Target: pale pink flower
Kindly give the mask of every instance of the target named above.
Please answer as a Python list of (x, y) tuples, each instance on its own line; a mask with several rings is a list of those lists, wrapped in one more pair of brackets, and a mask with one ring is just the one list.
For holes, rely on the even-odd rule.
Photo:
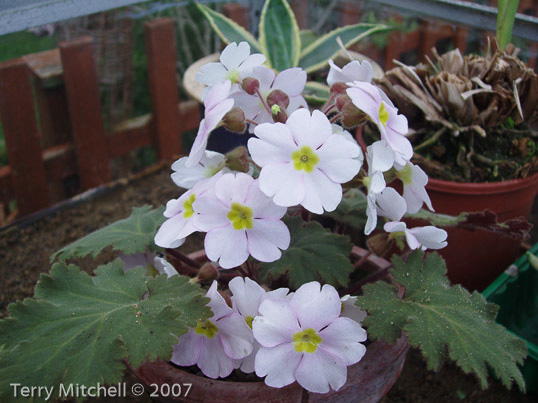
[(260, 54), (250, 54), (250, 45), (246, 42), (240, 42), (239, 44), (232, 42), (223, 50), (220, 56), (220, 62), (209, 63), (201, 67), (199, 71), (195, 74), (196, 81), (209, 86), (212, 86), (225, 80), (230, 80), (233, 84), (250, 74), (254, 67), (262, 65), (266, 59), (264, 55)]
[(296, 381), (306, 390), (318, 393), (327, 393), (331, 388), (337, 390), (345, 384), (347, 377), (347, 366), (357, 363), (364, 355), (367, 348), (359, 342), (366, 341), (366, 332), (356, 321), (345, 317), (340, 317), (341, 309), (341, 301), (334, 287), (325, 284), (321, 289), (319, 282), (310, 282), (301, 286), (290, 299), (273, 300), (269, 299), (263, 301), (259, 308), (260, 315), (253, 320), (253, 335), (261, 345), (255, 360), (255, 369), (258, 376), (265, 377), (265, 384), (274, 387), (283, 387)]
[(190, 190), (184, 193), (177, 199), (172, 199), (167, 202), (163, 215), (168, 218), (160, 227), (155, 237), (155, 243), (159, 246), (166, 248), (175, 248), (183, 244), (187, 236), (199, 230), (194, 224), (194, 220), (196, 213), (193, 208), (193, 204), (196, 200), (207, 192), (212, 189), (216, 180), (222, 175), (222, 171), (210, 178), (204, 179), (200, 181)]
[(189, 189), (193, 187), (197, 182), (203, 179), (211, 177), (221, 170), (225, 173), (230, 171), (225, 166), (226, 157), (222, 154), (213, 151), (205, 150), (205, 151), (200, 161), (192, 167), (186, 167), (186, 164), (188, 157), (183, 157), (174, 162), (171, 167), (174, 172), (170, 175), (176, 185), (182, 188)]
[(252, 353), (252, 332), (245, 322), (243, 318), (227, 305), (223, 297), (217, 292), (217, 284), (215, 280), (207, 293), (207, 297), (210, 298), (209, 306), (213, 313), (212, 317), (203, 321), (199, 321), (196, 327), (178, 339), (179, 341), (174, 347), (174, 351), (171, 360), (175, 365), (186, 366), (197, 365), (206, 376), (214, 379), (228, 376), (238, 365), (240, 360)]
[(125, 254), (120, 251), (119, 257), (122, 261), (124, 265), (124, 273), (136, 267), (141, 267), (146, 269), (147, 273), (151, 275), (156, 274), (165, 274), (169, 277), (178, 274), (177, 270), (164, 258), (148, 248), (147, 248), (145, 252), (137, 252), (133, 254)]
[(425, 187), (428, 182), (428, 177), (424, 171), (417, 165), (408, 162), (403, 168), (396, 171), (397, 176), (400, 178), (404, 185), (403, 196), (407, 203), (407, 213), (413, 214), (418, 212), (422, 208), (423, 202), (432, 211), (434, 211), (430, 198), (426, 191)]
[(381, 138), (391, 147), (395, 155), (395, 162), (403, 167), (410, 160), (413, 154), (412, 146), (410, 142), (405, 136), (408, 132), (408, 125), (406, 117), (399, 114), (396, 108), (385, 101), (377, 87), (370, 83), (358, 81), (355, 81), (346, 83), (350, 86), (346, 91), (355, 106), (368, 115), (371, 120), (376, 124), (381, 134)]
[(330, 87), (337, 82), (341, 82), (345, 83), (355, 81), (371, 82), (373, 74), (373, 69), (371, 64), (365, 60), (361, 62), (356, 60), (354, 60), (348, 63), (342, 68), (338, 67), (331, 58), (329, 61), (330, 69), (327, 78), (327, 82)]
[[(281, 299), (285, 298), (289, 290), (286, 288), (280, 288), (269, 292), (264, 289), (257, 283), (249, 278), (235, 277), (228, 284), (229, 288), (232, 293), (231, 297), (233, 309), (242, 316), (251, 329), (253, 320), (259, 314), (258, 309), (261, 303), (266, 299)], [(253, 352), (242, 360), (240, 368), (244, 373), (252, 373), (255, 369), (254, 363), (256, 354), (261, 345), (254, 339), (253, 346)]]
[(447, 231), (432, 226), (418, 227), (408, 229), (405, 222), (389, 222), (384, 225), (385, 232), (394, 233), (399, 233), (404, 234), (409, 247), (414, 250), (420, 247), (422, 250), (431, 249), (440, 249), (446, 247)]
[(234, 100), (229, 98), (231, 86), (229, 79), (222, 82), (215, 84), (208, 92), (204, 100), (205, 112), (205, 116), (200, 123), (197, 135), (185, 164), (187, 168), (193, 167), (201, 161), (204, 155), (210, 133), (218, 126), (225, 114), (231, 110), (234, 104)]
[(340, 134), (334, 134), (328, 118), (321, 112), (317, 110), (311, 114), (307, 109), (299, 109), (290, 115), (286, 123), (262, 124), (255, 128), (255, 135), (259, 138), (251, 138), (248, 143), (248, 148), (254, 161), (262, 168), (259, 177), (261, 190), (267, 195), (273, 198), (275, 204), (288, 207), (300, 204), (308, 210), (318, 214), (335, 210), (342, 198), (342, 189), (341, 184), (350, 181), (359, 172), (361, 165), (361, 151), (359, 146)]
[(341, 317), (346, 317), (351, 319), (361, 325), (363, 321), (367, 316), (367, 312), (362, 310), (359, 306), (355, 305), (358, 298), (357, 296), (351, 296), (348, 294), (340, 298), (342, 307), (341, 313)]
[(258, 181), (243, 173), (228, 173), (223, 175), (215, 182), (214, 191), (196, 200), (193, 206), (196, 213), (194, 224), (200, 231), (207, 231), (204, 244), (207, 257), (213, 261), (219, 261), (221, 268), (232, 268), (240, 265), (246, 261), (249, 255), (262, 262), (271, 262), (280, 258), (282, 249), (287, 249), (290, 241), (290, 233), (285, 224), (280, 220), (286, 212), (286, 208), (275, 205), (270, 198), (263, 194), (259, 188)]

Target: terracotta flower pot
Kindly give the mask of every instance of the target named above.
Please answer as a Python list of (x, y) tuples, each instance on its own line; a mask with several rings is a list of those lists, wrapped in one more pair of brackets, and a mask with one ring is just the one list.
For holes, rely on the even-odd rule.
[[(178, 396), (153, 396), (156, 400), (164, 402), (207, 402), (216, 401), (220, 403), (251, 402), (350, 402), (377, 402), (386, 394), (396, 381), (402, 371), (409, 346), (406, 337), (402, 336), (396, 343), (391, 345), (378, 341), (369, 344), (365, 355), (360, 362), (348, 368), (346, 384), (338, 391), (332, 391), (326, 394), (309, 393), (296, 383), (283, 388), (272, 388), (259, 381), (255, 382), (235, 382), (216, 380), (193, 374), (164, 361), (149, 362), (144, 364), (134, 371), (136, 375), (147, 387), (148, 393), (161, 389), (161, 385), (168, 385), (163, 390), (172, 390), (172, 384), (181, 385), (182, 393)], [(367, 262), (372, 266), (382, 269), (389, 265), (388, 261), (375, 257), (368, 257)], [(191, 259), (202, 260), (205, 256), (201, 250), (190, 255)], [(367, 251), (354, 247), (352, 253), (360, 257), (364, 256)], [(185, 384), (192, 384), (189, 393), (185, 396)]]
[[(538, 191), (538, 173), (528, 178), (489, 183), (460, 183), (434, 179), (429, 179), (427, 190), (436, 212), (454, 215), (458, 215), (462, 212), (482, 211), (487, 209), (496, 213), (500, 222), (519, 217), (529, 218), (534, 199)], [(504, 236), (482, 231), (471, 231), (453, 228), (448, 228), (448, 246), (440, 251), (447, 263), (448, 271), (448, 276), (452, 282), (462, 284), (470, 290), (482, 290), (513, 262), (520, 253), (520, 242)]]

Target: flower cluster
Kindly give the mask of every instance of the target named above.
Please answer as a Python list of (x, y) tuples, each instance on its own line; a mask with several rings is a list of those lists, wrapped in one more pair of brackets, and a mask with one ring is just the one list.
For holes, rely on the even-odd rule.
[[(352, 61), (341, 69), (331, 60), (327, 81), (330, 91), (326, 104), (321, 109), (310, 109), (302, 94), (306, 83), (306, 72), (296, 66), (277, 73), (263, 65), (265, 58), (259, 54), (251, 54), (248, 43), (232, 43), (221, 54), (220, 61), (203, 66), (197, 74), (197, 80), (207, 85), (203, 96), (205, 113), (189, 156), (181, 158), (172, 165), (174, 183), (188, 190), (178, 198), (168, 201), (164, 214), (167, 219), (156, 234), (155, 243), (163, 248), (177, 248), (194, 232), (206, 232), (204, 246), (207, 257), (224, 269), (238, 268), (239, 272), (256, 278), (256, 267), (252, 260), (268, 263), (278, 261), (290, 245), (291, 237), (285, 218), (286, 214), (307, 217), (336, 210), (342, 201), (344, 193), (352, 189), (363, 192), (367, 207), (364, 233), (369, 236), (378, 226), (378, 218), (382, 217), (389, 240), (405, 241), (410, 249), (440, 249), (446, 245), (446, 232), (433, 226), (408, 228), (403, 216), (416, 213), (424, 206), (434, 210), (425, 188), (428, 179), (422, 169), (412, 163), (413, 149), (407, 137), (407, 119), (401, 115), (383, 91), (372, 83), (372, 66), (367, 62)], [(296, 381), (307, 390), (321, 393), (340, 388), (346, 381), (346, 367), (359, 361), (364, 354), (366, 334), (359, 324), (366, 314), (354, 305), (356, 298), (348, 295), (340, 299), (334, 287), (313, 282), (305, 283), (290, 295), (286, 288), (268, 292), (250, 278), (235, 277), (227, 285), (232, 294), (230, 307), (224, 300), (215, 281), (207, 293), (214, 316), (198, 325), (178, 341), (172, 361), (179, 365), (196, 365), (210, 378), (226, 377), (236, 368), (264, 377), (267, 386), (282, 387)], [(223, 155), (206, 149), (211, 132), (222, 125), (230, 131), (254, 133), (243, 151)], [(378, 129), (380, 139), (362, 148), (348, 130), (370, 120)], [(401, 182), (402, 194), (389, 184), (394, 180)]]
[(228, 305), (223, 297), (217, 290), (217, 281), (213, 282), (207, 294), (214, 314), (211, 318), (200, 322), (187, 334), (181, 337), (175, 347), (172, 362), (182, 366), (197, 365), (206, 376), (213, 378), (228, 376), (235, 367), (246, 373), (255, 372), (257, 376), (264, 377), (267, 385), (274, 387), (283, 387), (296, 381), (307, 390), (324, 394), (331, 389), (337, 390), (346, 383), (347, 367), (356, 363), (364, 356), (366, 349), (362, 342), (366, 341), (366, 333), (357, 320), (362, 311), (354, 305), (345, 306), (334, 287), (316, 282), (306, 283), (293, 293), (288, 293), (288, 289), (282, 288), (268, 292), (250, 278), (235, 277), (229, 284), (231, 294), (232, 308)]

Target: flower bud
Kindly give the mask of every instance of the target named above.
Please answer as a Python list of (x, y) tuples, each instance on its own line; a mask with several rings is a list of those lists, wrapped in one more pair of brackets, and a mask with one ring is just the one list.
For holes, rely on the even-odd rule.
[(341, 94), (337, 96), (336, 95), (335, 102), (336, 104), (338, 109), (341, 110), (342, 110), (343, 106), (349, 102), (351, 102), (351, 98), (346, 94)]
[(345, 128), (352, 128), (357, 126), (363, 123), (367, 120), (367, 115), (365, 114), (357, 108), (355, 106), (352, 102), (347, 102), (349, 103), (344, 104), (341, 110), (343, 116), (341, 120), (342, 123)]
[(287, 94), (280, 90), (276, 89), (276, 90), (271, 91), (267, 97), (267, 102), (270, 108), (272, 109), (273, 105), (278, 105), (281, 109), (285, 109), (288, 107), (289, 103), (289, 98)]
[(252, 77), (248, 77), (242, 80), (242, 87), (245, 92), (250, 95), (255, 95), (256, 93), (259, 89), (259, 81), (256, 79)]
[(226, 129), (233, 132), (242, 133), (246, 130), (246, 124), (245, 117), (244, 113), (242, 109), (238, 107), (234, 107), (223, 117), (222, 121)]
[(219, 273), (215, 266), (210, 262), (205, 262), (207, 263), (203, 264), (199, 271), (197, 276), (199, 281), (205, 283), (209, 283), (213, 281), (214, 280), (218, 279), (219, 275)]
[(244, 146), (240, 146), (226, 154), (226, 166), (234, 171), (243, 172), (249, 172), (248, 149)]
[(336, 82), (331, 86), (330, 91), (331, 95), (334, 94), (346, 94), (346, 89), (349, 87), (343, 82)]

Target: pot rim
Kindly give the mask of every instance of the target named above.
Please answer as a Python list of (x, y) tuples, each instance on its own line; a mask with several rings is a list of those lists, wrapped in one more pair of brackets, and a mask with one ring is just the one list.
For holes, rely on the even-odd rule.
[[(495, 182), (482, 182), (472, 183), (449, 181), (433, 178), (429, 178), (426, 187), (431, 190), (446, 193), (468, 195), (490, 195), (510, 192), (516, 190), (521, 190), (538, 185), (538, 172), (522, 180), (521, 178)], [(538, 193), (538, 186), (536, 190)]]

